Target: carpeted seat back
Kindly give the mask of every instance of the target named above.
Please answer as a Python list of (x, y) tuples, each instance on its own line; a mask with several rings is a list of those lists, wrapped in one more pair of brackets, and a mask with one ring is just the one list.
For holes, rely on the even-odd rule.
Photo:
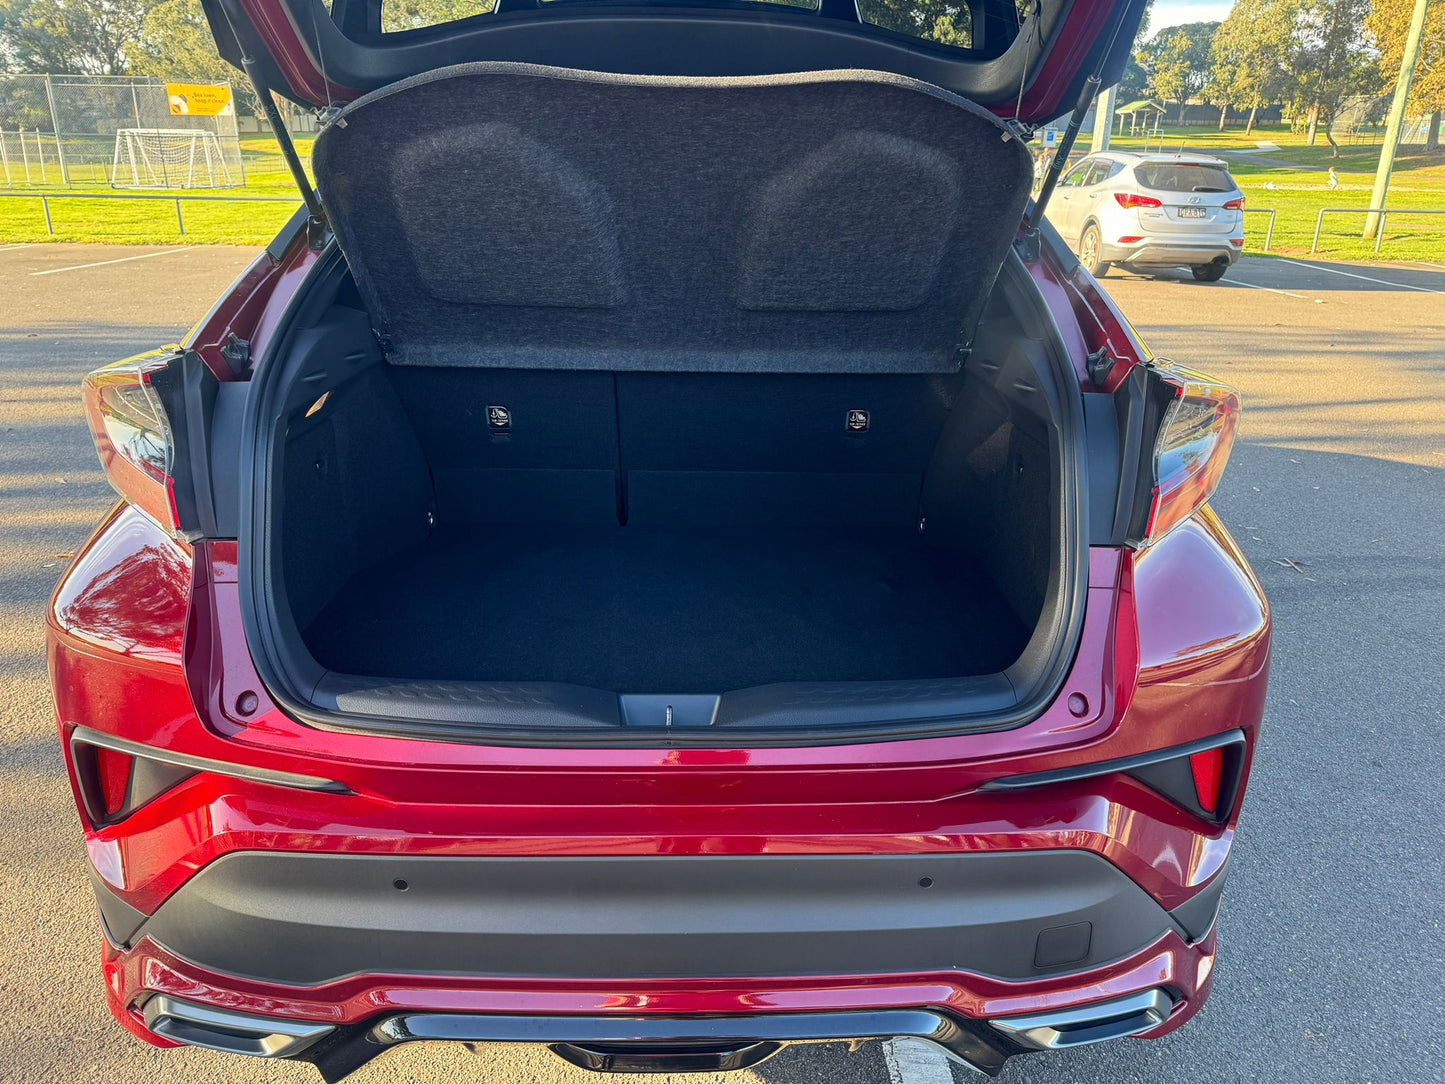
[(917, 81), (875, 72), (825, 72), (748, 78), (689, 78), (607, 75), (502, 62), (445, 68), (375, 92), (349, 105), (317, 140), (313, 160), (322, 197), (390, 360), (398, 365), (630, 371), (826, 373), (955, 373), (1027, 199), (1031, 170), (1028, 152), (992, 116), (970, 103)]

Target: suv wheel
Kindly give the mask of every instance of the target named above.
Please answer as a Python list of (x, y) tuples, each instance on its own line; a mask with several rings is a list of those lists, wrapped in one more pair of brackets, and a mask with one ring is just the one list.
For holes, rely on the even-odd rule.
[(1091, 223), (1085, 230), (1081, 238), (1079, 249), (1080, 262), (1096, 278), (1103, 277), (1109, 270), (1110, 264), (1100, 258), (1102, 244), (1099, 228)]
[(1203, 265), (1196, 265), (1191, 268), (1193, 276), (1196, 280), (1204, 282), (1214, 282), (1220, 280), (1226, 272), (1228, 265), (1222, 261)]

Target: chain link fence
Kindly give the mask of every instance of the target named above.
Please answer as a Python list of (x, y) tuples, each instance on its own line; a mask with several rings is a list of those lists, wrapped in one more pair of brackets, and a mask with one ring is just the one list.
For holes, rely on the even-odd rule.
[(229, 84), (173, 84), (151, 77), (0, 74), (0, 178), (7, 187), (62, 185), (106, 185), (118, 188), (222, 188), (244, 185), (246, 169), (239, 140), (234, 98)]

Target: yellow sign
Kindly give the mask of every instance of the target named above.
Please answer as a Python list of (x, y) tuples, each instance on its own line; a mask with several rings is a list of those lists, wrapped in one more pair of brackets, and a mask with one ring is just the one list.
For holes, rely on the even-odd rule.
[(166, 83), (171, 115), (211, 116), (228, 115), (234, 111), (230, 87), (226, 85)]

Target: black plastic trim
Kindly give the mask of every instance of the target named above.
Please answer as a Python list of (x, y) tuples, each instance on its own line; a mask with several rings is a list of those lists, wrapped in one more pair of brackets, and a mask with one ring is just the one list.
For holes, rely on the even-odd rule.
[(1192, 742), (1122, 758), (1088, 763), (1048, 771), (1003, 777), (986, 782), (978, 789), (989, 790), (1022, 789), (1087, 779), (1115, 773), (1133, 773), (1137, 770), (1213, 749), (1244, 744), (1246, 739), (1242, 730), (1236, 729)]
[[(135, 933), (208, 970), (260, 982), (311, 987), (361, 974), (481, 974), (497, 977), (586, 979), (741, 978), (768, 975), (927, 973), (959, 969), (1012, 981), (1092, 968), (1133, 955), (1179, 927), (1158, 902), (1110, 862), (1087, 850), (1049, 850), (942, 854), (545, 856), (419, 856), (242, 851), (214, 860), (173, 893)], [(1081, 933), (1074, 952), (1056, 952), (1060, 929)]]
[[(988, 1076), (997, 1076), (1009, 1057), (1025, 1050), (1003, 1035), (940, 1009), (921, 1008), (819, 1013), (762, 1013), (744, 1016), (560, 1016), (402, 1013), (344, 1029), (302, 1054), (298, 1060), (312, 1061), (328, 1084), (334, 1084), (395, 1045), (413, 1041), (513, 1043), (602, 1049), (616, 1055), (620, 1047), (633, 1057), (624, 1065), (585, 1064), (585, 1059), (566, 1058), (586, 1068), (607, 1071), (638, 1070), (641, 1055), (651, 1052), (656, 1067), (670, 1054), (680, 1059), (694, 1056), (680, 1071), (698, 1071), (697, 1048), (710, 1046), (719, 1062), (709, 1068), (723, 1071), (763, 1060), (779, 1047), (800, 1043), (833, 1042), (908, 1037), (929, 1041)], [(729, 1052), (764, 1047), (763, 1055), (737, 1065), (724, 1064)], [(667, 1065), (643, 1071), (667, 1071)]]
[[(212, 759), (146, 745), (100, 732), (84, 726), (77, 726), (71, 731), (70, 742), (73, 756), (80, 746), (98, 747), (124, 753), (133, 757), (192, 772), (204, 772), (294, 789), (350, 795), (351, 789), (336, 781), (313, 776)], [(95, 816), (87, 797), (87, 812)], [(95, 823), (106, 822), (104, 816)]]
[(1192, 943), (1196, 943), (1204, 938), (1213, 927), (1218, 915), (1232, 859), (1232, 852), (1209, 883), (1187, 902), (1170, 912), (1172, 918), (1187, 932)]

